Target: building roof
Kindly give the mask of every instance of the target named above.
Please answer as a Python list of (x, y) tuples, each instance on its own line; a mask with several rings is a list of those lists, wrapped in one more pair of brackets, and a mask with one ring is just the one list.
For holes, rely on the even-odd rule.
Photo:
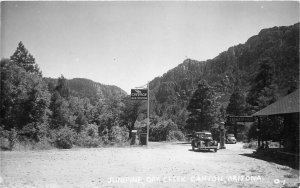
[(253, 114), (253, 116), (260, 116), (275, 115), (293, 113), (299, 113), (299, 89), (297, 89), (297, 90), (291, 93), (277, 101), (268, 106), (261, 110)]

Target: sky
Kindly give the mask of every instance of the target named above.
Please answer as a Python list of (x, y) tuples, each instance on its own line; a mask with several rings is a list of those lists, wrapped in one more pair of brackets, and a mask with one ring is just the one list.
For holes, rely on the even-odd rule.
[(252, 36), (258, 34), (261, 29), (277, 26), (288, 26), (299, 22), (299, 2), (254, 1), (250, 2), (241, 1), (215, 2), (186, 1), (166, 2), (132, 2), (96, 1), (74, 2), (67, 1), (63, 2), (34, 2), (1, 2), (1, 58), (9, 58), (14, 52), (19, 42), (22, 41), (25, 46), (34, 57), (42, 72), (44, 77), (51, 77), (56, 78), (62, 75), (67, 79), (78, 78), (86, 78), (104, 84), (117, 86), (129, 93), (131, 88), (142, 86), (156, 77), (162, 75), (188, 58), (202, 61), (213, 58), (230, 47), (236, 45), (245, 43)]

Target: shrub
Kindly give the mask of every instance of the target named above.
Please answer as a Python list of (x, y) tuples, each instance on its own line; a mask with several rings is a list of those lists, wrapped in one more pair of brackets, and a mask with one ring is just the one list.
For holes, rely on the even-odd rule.
[(43, 139), (35, 143), (34, 144), (33, 149), (38, 150), (46, 150), (51, 149), (54, 147), (50, 144), (52, 143), (46, 138)]
[(258, 148), (258, 144), (257, 141), (252, 140), (248, 143), (244, 143), (243, 148), (244, 148), (247, 149), (245, 148), (253, 149), (257, 149)]
[(12, 149), (10, 147), (9, 135), (10, 131), (4, 130), (1, 126), (0, 128), (0, 142), (1, 150), (8, 150)]
[(85, 132), (88, 136), (93, 137), (99, 136), (98, 135), (98, 126), (94, 124), (90, 124), (86, 126), (88, 127), (85, 128)]
[(78, 134), (77, 133), (76, 139), (74, 144), (78, 146), (85, 147), (97, 147), (102, 145), (103, 143), (100, 139), (98, 135), (98, 126), (94, 124), (88, 124), (83, 130), (83, 131)]
[(37, 142), (37, 141), (32, 140), (29, 138), (23, 136), (22, 138), (21, 138), (15, 143), (14, 150), (20, 151), (35, 150), (46, 150), (54, 148), (51, 143), (47, 138), (44, 138), (44, 139)]
[[(179, 135), (181, 131), (178, 130), (178, 127), (172, 120), (168, 119), (170, 120), (158, 121), (155, 125), (151, 125), (150, 127), (149, 140), (152, 141), (166, 141), (170, 139), (175, 139), (175, 134), (179, 137), (177, 138), (181, 137)], [(180, 132), (176, 133), (175, 132), (179, 131)], [(170, 138), (167, 137), (169, 137), (169, 133), (170, 134)], [(175, 131), (173, 132), (175, 133), (171, 133), (171, 132)]]
[(17, 141), (17, 133), (15, 129), (11, 129), (13, 130), (9, 131), (9, 135), (8, 139), (9, 141), (9, 146), (11, 150), (14, 148), (15, 144)]
[(185, 135), (179, 130), (175, 131), (177, 130), (173, 130), (172, 132), (171, 130), (167, 136), (167, 141), (184, 141), (185, 139)]
[(114, 143), (123, 143), (127, 141), (129, 137), (128, 131), (123, 127), (115, 126), (113, 126), (110, 133), (110, 141)]
[(86, 132), (82, 132), (80, 133), (76, 136), (75, 144), (74, 142), (74, 144), (78, 146), (85, 147), (97, 147), (102, 145), (102, 142), (97, 135), (97, 137), (94, 137), (88, 136)]
[(72, 148), (73, 144), (73, 143), (75, 140), (75, 134), (74, 130), (73, 130), (67, 126), (64, 127), (59, 129), (60, 130), (55, 131), (53, 136), (54, 138), (54, 143), (57, 148), (64, 149), (68, 149)]
[(155, 125), (150, 127), (149, 134), (149, 140), (152, 141), (166, 141), (167, 132), (163, 125), (161, 124), (157, 125)]

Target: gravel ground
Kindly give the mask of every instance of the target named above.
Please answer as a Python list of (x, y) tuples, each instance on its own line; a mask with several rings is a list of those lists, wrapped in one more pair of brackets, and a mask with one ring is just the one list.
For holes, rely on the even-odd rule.
[(226, 145), (227, 148), (216, 152), (192, 152), (190, 144), (170, 143), (150, 143), (148, 147), (144, 146), (126, 147), (120, 148), (116, 147), (106, 148), (81, 149), (63, 150), (31, 151), (23, 151), (1, 152), (1, 173), (0, 186), (3, 187), (173, 187), (263, 187), (298, 187), (299, 179), (299, 172), (288, 167), (241, 155), (248, 153), (252, 153), (253, 150), (242, 148), (242, 143)]

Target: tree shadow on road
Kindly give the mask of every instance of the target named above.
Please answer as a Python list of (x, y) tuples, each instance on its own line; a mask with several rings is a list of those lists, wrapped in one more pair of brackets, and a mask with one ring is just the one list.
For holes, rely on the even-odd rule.
[(195, 152), (208, 153), (216, 153), (214, 151), (210, 150), (194, 150), (190, 149), (187, 151)]
[(298, 160), (284, 159), (277, 158), (276, 156), (272, 155), (264, 155), (254, 152), (252, 153), (238, 154), (240, 155), (257, 159), (272, 163), (276, 163), (277, 164), (291, 167), (291, 168), (299, 170), (299, 158)]
[(184, 145), (191, 144), (191, 142), (179, 142), (175, 144)]

